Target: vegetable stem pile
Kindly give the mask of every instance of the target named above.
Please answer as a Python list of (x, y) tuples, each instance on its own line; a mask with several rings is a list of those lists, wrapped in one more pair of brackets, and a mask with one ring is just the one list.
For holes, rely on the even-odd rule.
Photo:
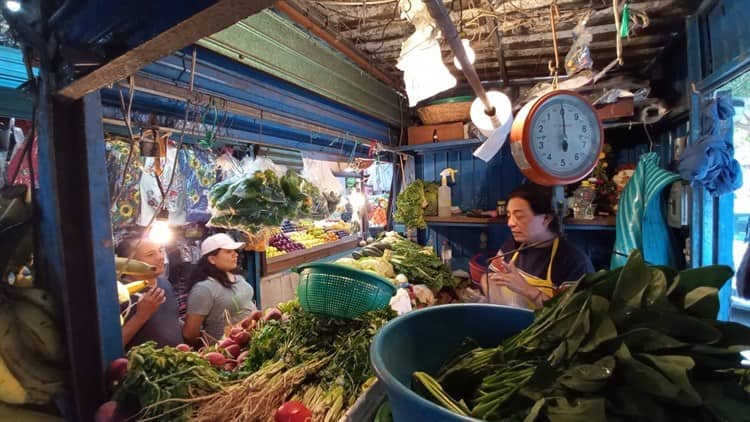
[(445, 364), (435, 378), (425, 373), (414, 373), (415, 389), (429, 399), (459, 414), (492, 421), (497, 420), (604, 421), (608, 420), (681, 421), (744, 421), (750, 413), (750, 369), (741, 366), (740, 351), (750, 349), (750, 328), (736, 323), (717, 321), (718, 289), (733, 275), (729, 267), (711, 266), (677, 272), (667, 267), (646, 266), (640, 252), (634, 251), (623, 268), (586, 275), (575, 285), (547, 302), (536, 314), (532, 325), (493, 348), (474, 347), (470, 339), (466, 340), (454, 358)]
[(286, 400), (299, 400), (313, 412), (313, 420), (338, 421), (375, 377), (369, 362), (369, 346), (376, 332), (396, 314), (389, 308), (367, 313), (354, 320), (339, 320), (318, 317), (303, 310), (296, 301), (290, 301), (268, 311), (264, 316), (253, 314), (234, 327), (228, 327), (227, 336), (215, 345), (194, 352), (187, 346), (156, 348), (153, 342), (135, 347), (129, 352), (127, 370), (113, 398), (127, 415), (135, 413), (138, 419), (169, 421), (191, 420), (208, 421), (267, 421)]

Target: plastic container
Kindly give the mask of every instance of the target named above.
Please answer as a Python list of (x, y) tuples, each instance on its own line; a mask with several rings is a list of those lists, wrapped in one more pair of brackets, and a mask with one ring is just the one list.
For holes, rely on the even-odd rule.
[(300, 275), (300, 280), (297, 290), (297, 294), (301, 307), (307, 311), (315, 314), (329, 317), (350, 319), (355, 318), (366, 312), (381, 309), (388, 306), (391, 298), (396, 292), (396, 288), (386, 279), (375, 274), (335, 264), (321, 263), (311, 263), (292, 269)]
[(471, 279), (475, 286), (479, 286), (481, 281), (481, 277), (487, 272), (487, 261), (488, 257), (487, 254), (480, 252), (472, 257), (472, 258), (469, 262), (469, 270)]
[(594, 219), (594, 206), (593, 202), (596, 195), (594, 187), (588, 180), (584, 180), (574, 192), (573, 208), (574, 218), (579, 219)]
[(487, 304), (454, 304), (427, 308), (409, 313), (392, 320), (377, 333), (370, 348), (371, 363), (379, 379), (385, 384), (395, 422), (426, 421), (477, 421), (478, 419), (460, 416), (420, 396), (411, 389), (413, 371), (423, 371), (434, 374), (455, 351), (464, 338), (471, 337), (484, 347), (496, 346), (504, 339), (520, 331), (533, 321), (533, 313), (527, 310)]

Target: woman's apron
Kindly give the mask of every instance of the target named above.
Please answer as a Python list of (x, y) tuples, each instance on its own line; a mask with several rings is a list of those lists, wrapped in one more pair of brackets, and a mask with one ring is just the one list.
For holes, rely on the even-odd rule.
[[(535, 308), (535, 304), (530, 300), (524, 296), (517, 293), (504, 286), (489, 285), (489, 303), (532, 309)], [(550, 255), (550, 260), (546, 275), (546, 279), (542, 279), (527, 273), (519, 269), (519, 272), (527, 283), (537, 288), (547, 297), (553, 296), (555, 292), (555, 286), (551, 279), (552, 267), (559, 243), (559, 238), (555, 238), (552, 245), (552, 249)], [(516, 251), (509, 262), (513, 263), (516, 261), (520, 251)], [(519, 249), (523, 249), (524, 245), (523, 243)]]

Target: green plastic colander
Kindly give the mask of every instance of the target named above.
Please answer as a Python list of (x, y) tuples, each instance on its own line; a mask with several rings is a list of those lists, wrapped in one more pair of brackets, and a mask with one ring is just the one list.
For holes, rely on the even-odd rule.
[(292, 269), (300, 275), (300, 282), (297, 289), (297, 294), (301, 307), (307, 311), (315, 314), (330, 317), (350, 319), (355, 318), (366, 312), (381, 309), (387, 306), (397, 289), (386, 279), (375, 274), (335, 264), (321, 263), (310, 263)]

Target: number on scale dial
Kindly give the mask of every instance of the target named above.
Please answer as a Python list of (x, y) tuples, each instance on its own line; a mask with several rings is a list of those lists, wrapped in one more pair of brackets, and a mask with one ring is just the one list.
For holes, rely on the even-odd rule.
[(596, 115), (592, 113), (590, 107), (577, 97), (564, 95), (559, 95), (544, 102), (536, 111), (532, 120), (531, 145), (534, 156), (537, 162), (544, 170), (552, 175), (563, 178), (575, 176), (586, 170), (596, 158), (601, 142), (600, 132)]

